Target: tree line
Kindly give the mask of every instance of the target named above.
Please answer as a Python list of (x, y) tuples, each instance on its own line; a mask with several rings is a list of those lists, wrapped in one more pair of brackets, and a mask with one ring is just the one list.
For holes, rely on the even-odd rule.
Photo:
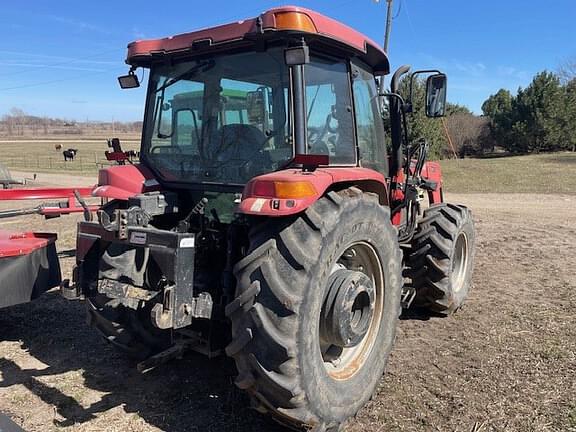
[(0, 136), (13, 137), (31, 136), (31, 137), (55, 135), (83, 135), (89, 133), (112, 132), (129, 133), (140, 132), (142, 128), (142, 122), (97, 122), (68, 120), (59, 118), (43, 117), (31, 115), (18, 108), (13, 108), (0, 118)]
[(508, 90), (502, 89), (487, 99), (482, 106), (483, 113), (490, 119), (490, 130), (498, 144), (506, 150), (515, 153), (563, 151), (569, 150), (576, 151), (576, 78), (565, 80), (558, 74), (545, 71), (536, 75), (528, 87), (519, 89), (517, 95), (513, 96)]
[[(576, 57), (561, 64), (557, 72), (544, 71), (537, 74), (526, 88), (519, 88), (516, 96), (506, 89), (501, 89), (486, 100), (482, 106), (483, 115), (477, 116), (465, 107), (455, 104), (448, 103), (446, 119), (439, 120), (426, 118), (424, 105), (425, 83), (422, 79), (415, 81), (413, 91), (413, 110), (409, 124), (409, 134), (411, 141), (424, 137), (431, 143), (431, 157), (437, 158), (475, 156), (494, 151), (497, 147), (512, 153), (522, 154), (535, 152), (576, 151)], [(401, 94), (406, 98), (409, 93), (409, 80), (404, 80), (401, 87)]]

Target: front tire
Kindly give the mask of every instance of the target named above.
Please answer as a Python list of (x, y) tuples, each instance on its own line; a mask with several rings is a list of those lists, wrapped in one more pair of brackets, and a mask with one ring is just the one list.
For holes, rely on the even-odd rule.
[(407, 259), (407, 274), (412, 280), (412, 285), (416, 290), (415, 306), (427, 309), (432, 312), (444, 315), (448, 315), (458, 310), (464, 303), (470, 290), (475, 250), (475, 230), (472, 215), (469, 209), (464, 206), (443, 203), (432, 206), (425, 211), (412, 242)]
[[(250, 251), (236, 266), (237, 298), (227, 306), (227, 314), (231, 320), (233, 339), (225, 352), (234, 358), (239, 373), (236, 384), (251, 395), (256, 409), (271, 414), (276, 420), (293, 427), (312, 427), (318, 431), (336, 430), (349, 417), (355, 414), (372, 396), (383, 372), (393, 344), (400, 307), (401, 282), (401, 256), (396, 233), (390, 222), (389, 209), (379, 205), (376, 195), (363, 193), (358, 188), (351, 188), (339, 193), (331, 192), (294, 220), (269, 219), (254, 226), (250, 234)], [(348, 304), (334, 299), (347, 296)]]

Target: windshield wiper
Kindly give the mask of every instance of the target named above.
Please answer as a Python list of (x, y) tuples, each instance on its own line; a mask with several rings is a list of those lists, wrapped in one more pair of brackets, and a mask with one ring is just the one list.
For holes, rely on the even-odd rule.
[(175, 77), (168, 80), (161, 86), (156, 89), (154, 93), (158, 93), (162, 91), (176, 83), (184, 79), (190, 78), (200, 71), (205, 72), (213, 68), (215, 64), (215, 60), (210, 60), (198, 64), (187, 70), (181, 74)]

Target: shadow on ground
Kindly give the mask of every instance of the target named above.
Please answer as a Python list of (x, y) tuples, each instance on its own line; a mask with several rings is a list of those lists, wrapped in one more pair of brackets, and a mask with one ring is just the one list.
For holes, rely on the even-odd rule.
[(399, 319), (403, 321), (407, 320), (428, 321), (431, 319), (436, 318), (445, 319), (446, 317), (445, 315), (431, 311), (427, 309), (418, 307), (411, 307), (408, 309), (403, 309)]
[[(0, 314), (0, 341), (19, 341), (32, 356), (49, 367), (42, 369), (24, 369), (0, 352), (0, 368), (3, 378), (0, 382), (0, 390), (21, 384), (57, 412), (55, 423), (58, 427), (90, 422), (100, 413), (121, 406), (128, 413), (136, 413), (149, 424), (167, 432), (192, 431), (261, 431), (279, 432), (286, 430), (250, 409), (248, 399), (233, 384), (235, 369), (233, 363), (226, 358), (209, 360), (201, 355), (189, 354), (184, 358), (162, 366), (145, 375), (138, 373), (133, 364), (115, 350), (86, 325), (83, 305), (78, 302), (68, 303), (53, 291), (34, 303), (3, 310)], [(99, 400), (87, 406), (54, 386), (48, 385), (42, 377), (53, 377), (73, 371), (80, 372), (86, 388), (95, 390)]]
[[(54, 291), (46, 294), (34, 303), (0, 310), (0, 341), (16, 341), (35, 359), (47, 366), (46, 368), (27, 368), (21, 366), (4, 353), (0, 353), (0, 390), (22, 385), (55, 411), (54, 426), (63, 427), (85, 424), (88, 428), (98, 415), (118, 407), (122, 409), (119, 414), (134, 413), (149, 424), (167, 432), (214, 431), (246, 432), (251, 431), (283, 432), (287, 430), (249, 408), (249, 399), (233, 385), (236, 372), (233, 362), (225, 357), (210, 360), (199, 354), (190, 353), (180, 360), (171, 361), (144, 375), (137, 372), (134, 364), (102, 339), (85, 321), (84, 305), (80, 302), (67, 302)], [(422, 310), (412, 309), (403, 313), (401, 320), (426, 320), (437, 318)], [(87, 388), (90, 393), (87, 402), (74, 391), (75, 387)], [(70, 373), (80, 373), (82, 377), (64, 375)]]

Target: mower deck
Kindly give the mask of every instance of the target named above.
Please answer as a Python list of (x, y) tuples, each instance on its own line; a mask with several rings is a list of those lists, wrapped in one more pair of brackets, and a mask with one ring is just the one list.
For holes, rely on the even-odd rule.
[(35, 233), (30, 232), (20, 233), (5, 231), (0, 231), (0, 308), (28, 302), (38, 297), (46, 291), (59, 285), (61, 281), (60, 267), (55, 246), (57, 236), (53, 234)]

